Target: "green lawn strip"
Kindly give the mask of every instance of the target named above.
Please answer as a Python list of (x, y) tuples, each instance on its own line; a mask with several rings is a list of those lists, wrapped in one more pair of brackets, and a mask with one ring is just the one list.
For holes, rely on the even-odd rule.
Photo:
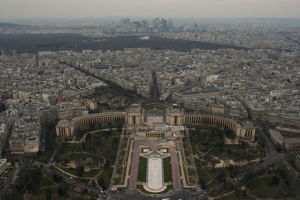
[(121, 185), (122, 183), (122, 177), (118, 176), (115, 180), (115, 184), (117, 185)]
[[(126, 147), (126, 154), (124, 160), (123, 159), (122, 164), (127, 161), (131, 152), (130, 149), (131, 145), (131, 141), (130, 139), (126, 139), (127, 146)], [(123, 184), (125, 181), (127, 169), (128, 162), (124, 167), (123, 165), (123, 170), (120, 184)]]
[(139, 161), (138, 176), (138, 181), (141, 182), (146, 182), (146, 177), (147, 167), (147, 163), (148, 159), (143, 157), (139, 157)]
[(99, 185), (104, 189), (106, 190), (109, 187), (111, 178), (113, 172), (113, 168), (111, 167), (109, 167), (105, 169), (101, 174), (98, 180)]
[(184, 161), (186, 161), (187, 157), (186, 159), (186, 153), (184, 147), (185, 146), (187, 147), (185, 143), (185, 139), (183, 139), (181, 151), (180, 152), (182, 156), (183, 164), (183, 170), (185, 178), (185, 179), (188, 185), (190, 183), (189, 180), (189, 178), (187, 170), (187, 166)]
[(116, 173), (118, 174), (115, 176), (115, 184), (117, 185), (121, 185), (122, 184), (122, 180), (124, 168), (122, 167), (117, 167)]
[[(125, 156), (120, 163), (121, 164), (122, 164), (127, 161), (130, 154), (130, 152), (131, 140), (127, 138), (124, 138), (125, 144), (123, 149), (126, 149)], [(121, 184), (125, 182), (126, 175), (127, 165), (123, 166), (122, 165), (122, 170), (123, 170), (121, 175), (122, 175), (121, 179), (119, 184)]]
[(117, 174), (122, 175), (123, 169), (123, 167), (118, 167), (117, 170)]
[(173, 181), (172, 180), (172, 170), (171, 161), (171, 157), (166, 157), (168, 158), (164, 158), (163, 161), (164, 177), (164, 181), (165, 183)]
[(127, 143), (126, 149), (127, 147), (126, 151), (126, 155), (125, 160), (128, 160), (129, 154), (130, 156), (131, 141), (130, 138), (129, 140), (128, 138), (126, 143)]
[(127, 165), (123, 166), (124, 163), (128, 158), (130, 151), (129, 153), (130, 144), (130, 140), (128, 138), (124, 137), (123, 140), (121, 147), (121, 151), (119, 156), (119, 160), (117, 166), (117, 171), (118, 177), (116, 179), (116, 184), (121, 184), (125, 181), (126, 173), (126, 166)]

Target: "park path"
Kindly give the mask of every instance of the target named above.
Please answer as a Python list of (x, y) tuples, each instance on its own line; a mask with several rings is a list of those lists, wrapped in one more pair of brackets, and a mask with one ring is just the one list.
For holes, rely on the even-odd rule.
[(139, 160), (139, 144), (136, 143), (138, 142), (134, 142), (133, 153), (131, 165), (130, 177), (129, 184), (129, 190), (135, 190), (137, 185), (138, 172)]
[(171, 161), (172, 171), (172, 176), (173, 186), (174, 190), (181, 190), (182, 188), (180, 173), (178, 157), (177, 151), (173, 148), (170, 148)]

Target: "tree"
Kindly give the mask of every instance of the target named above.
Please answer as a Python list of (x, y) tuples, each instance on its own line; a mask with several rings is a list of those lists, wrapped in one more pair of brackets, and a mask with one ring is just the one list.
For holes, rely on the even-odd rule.
[(218, 175), (217, 175), (216, 179), (221, 182), (225, 181), (226, 175), (223, 171), (222, 173), (221, 173)]
[(229, 190), (233, 190), (234, 188), (233, 184), (226, 181), (225, 180), (224, 187), (225, 189)]
[(52, 198), (52, 192), (48, 189), (47, 188), (46, 192), (45, 196), (46, 194), (46, 200), (51, 200)]
[(272, 186), (275, 186), (279, 184), (279, 177), (277, 176), (273, 176), (270, 183)]
[(123, 131), (122, 130), (122, 125), (118, 125), (117, 130), (119, 132)]
[(111, 163), (111, 161), (110, 160), (106, 160), (106, 162), (104, 166), (104, 168), (106, 168), (110, 167)]
[(229, 170), (230, 176), (232, 177), (236, 176), (239, 172), (239, 168), (236, 166), (234, 166), (230, 165)]
[(98, 184), (105, 190), (107, 189), (107, 186), (106, 186), (104, 181), (103, 178), (101, 178), (98, 180)]
[(56, 174), (53, 175), (53, 179), (56, 183), (60, 183), (62, 181), (62, 177)]
[(89, 191), (85, 188), (83, 191), (84, 194), (87, 194), (88, 192)]
[(60, 187), (58, 187), (57, 192), (60, 197), (68, 197), (68, 193), (65, 191), (67, 190), (65, 190)]
[(23, 186), (25, 186), (26, 190), (28, 190), (30, 192), (34, 192), (39, 184), (40, 180), (41, 173), (40, 169), (31, 169), (27, 171), (26, 171), (22, 177), (21, 180)]
[(115, 137), (114, 137), (112, 141), (112, 144), (113, 146), (118, 145), (119, 141), (119, 139)]
[(202, 189), (206, 189), (207, 187), (206, 183), (201, 179), (199, 179), (199, 182), (202, 188)]
[(80, 166), (77, 168), (76, 169), (76, 173), (78, 176), (82, 176), (84, 172), (84, 166), (80, 165), (82, 166)]

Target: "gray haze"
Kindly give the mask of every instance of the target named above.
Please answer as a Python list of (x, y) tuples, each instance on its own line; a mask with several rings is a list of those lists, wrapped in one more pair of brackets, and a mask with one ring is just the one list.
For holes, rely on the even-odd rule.
[(134, 16), (149, 17), (157, 16), (166, 17), (180, 17), (195, 18), (199, 17), (214, 18), (266, 17), (287, 18), (300, 18), (300, 0), (0, 0), (0, 18), (85, 18), (108, 17), (121, 17), (126, 16), (130, 17)]

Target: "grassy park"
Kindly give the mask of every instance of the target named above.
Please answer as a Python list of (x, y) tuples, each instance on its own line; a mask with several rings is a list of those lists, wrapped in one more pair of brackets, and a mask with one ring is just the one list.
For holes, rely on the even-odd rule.
[(223, 140), (224, 136), (228, 130), (221, 129), (212, 127), (196, 127), (195, 129), (190, 131), (190, 138), (193, 151), (196, 154), (204, 154), (208, 157), (218, 157), (220, 158), (225, 157), (231, 159), (235, 161), (248, 160), (252, 160), (257, 158), (257, 154), (251, 154), (246, 151), (248, 147), (244, 144), (238, 145), (230, 145), (224, 144)]
[(115, 161), (119, 143), (120, 133), (119, 131), (100, 131), (95, 133), (87, 135), (85, 143), (79, 144), (75, 144), (65, 143), (61, 145), (59, 153), (56, 155), (55, 159), (59, 164), (64, 166), (63, 164), (73, 160), (92, 158), (104, 164), (103, 165), (102, 169), (96, 170), (92, 170), (88, 172), (83, 172), (83, 170), (79, 168), (73, 169), (65, 167), (61, 169), (76, 176), (83, 177), (94, 178), (100, 171), (101, 173), (98, 178), (98, 184), (105, 189), (109, 187), (111, 177), (113, 169), (113, 165)]
[(146, 182), (146, 177), (147, 165), (147, 161), (148, 159), (144, 157), (140, 157), (139, 160), (138, 176), (138, 181), (141, 182)]
[(295, 191), (292, 190), (290, 185), (285, 176), (280, 170), (270, 170), (268, 173), (263, 176), (259, 177), (256, 178), (249, 182), (246, 187), (248, 193), (259, 198), (286, 198), (290, 197), (290, 198), (295, 196)]
[[(224, 168), (213, 168), (216, 164), (221, 162), (221, 160), (232, 160), (236, 162), (241, 161), (250, 161), (255, 159), (260, 156), (260, 152), (253, 154), (249, 153), (248, 148), (249, 148), (246, 144), (234, 145), (230, 145), (224, 144), (224, 136), (231, 135), (230, 131), (225, 129), (207, 126), (195, 126), (190, 129), (189, 133), (191, 144), (195, 160), (199, 178), (200, 184), (203, 188), (208, 188), (216, 185), (226, 180), (226, 178), (231, 178), (246, 170), (251, 165), (255, 164), (255, 161), (253, 164), (252, 162), (244, 166), (231, 166)], [(188, 150), (184, 141), (184, 150), (186, 155), (192, 154)]]
[(36, 200), (44, 199), (47, 200), (59, 200), (76, 199), (80, 198), (84, 196), (89, 196), (86, 194), (76, 194), (73, 192), (71, 187), (63, 182), (61, 177), (56, 175), (50, 176), (43, 174), (40, 168), (26, 168), (22, 170), (21, 176), (18, 179), (15, 186), (15, 192), (10, 195), (8, 199), (13, 200), (27, 199)]
[(101, 187), (106, 190), (109, 187), (111, 178), (113, 171), (113, 167), (109, 166), (111, 167), (108, 167), (104, 168), (104, 169), (100, 176), (99, 177), (98, 182)]
[(281, 170), (277, 169), (270, 169), (264, 175), (256, 177), (251, 180), (245, 185), (244, 190), (237, 189), (232, 193), (221, 198), (218, 199), (221, 200), (237, 200), (242, 199), (240, 200), (263, 199), (290, 199), (288, 198), (294, 199), (295, 197), (295, 192), (290, 185), (284, 174)]
[(93, 153), (103, 157), (106, 161), (101, 174), (98, 180), (99, 185), (105, 189), (109, 188), (110, 179), (112, 174), (113, 168), (112, 164), (113, 165), (115, 161), (119, 143), (120, 132), (116, 131), (108, 131), (104, 132), (99, 132), (95, 134), (88, 135), (86, 141), (86, 142), (83, 146), (83, 150), (89, 152), (93, 152)]
[(164, 177), (164, 181), (165, 183), (173, 181), (172, 180), (172, 170), (171, 161), (171, 157), (166, 157), (168, 158), (164, 158), (163, 161)]

